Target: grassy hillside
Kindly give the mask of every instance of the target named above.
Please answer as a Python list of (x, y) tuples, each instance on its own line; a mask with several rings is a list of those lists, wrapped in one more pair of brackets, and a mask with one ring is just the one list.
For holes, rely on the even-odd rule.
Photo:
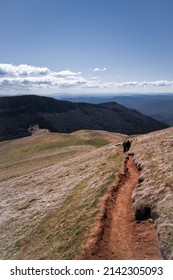
[(102, 131), (80, 131), (70, 134), (45, 133), (39, 130), (37, 133), (29, 137), (6, 141), (0, 143), (0, 185), (1, 193), (0, 212), (3, 218), (0, 227), (1, 234), (0, 247), (0, 259), (73, 259), (80, 251), (85, 244), (91, 229), (95, 222), (100, 210), (99, 205), (99, 201), (103, 196), (108, 186), (114, 179), (116, 172), (118, 172), (124, 160), (124, 156), (120, 150), (122, 149), (114, 146), (115, 143), (122, 141), (125, 137), (124, 135), (111, 133)]
[[(5, 141), (0, 143), (0, 188), (1, 192), (0, 213), (2, 217), (0, 227), (1, 238), (0, 243), (0, 259), (74, 259), (84, 247), (100, 213), (100, 201), (106, 192), (107, 188), (114, 180), (115, 176), (124, 163), (125, 156), (122, 152), (122, 147), (114, 145), (124, 140), (128, 136), (102, 131), (83, 130), (68, 134), (50, 133), (40, 130), (31, 136), (14, 140)], [(140, 221), (151, 218), (156, 228), (160, 242), (161, 251), (164, 259), (173, 259), (173, 140), (173, 127), (165, 130), (155, 132), (135, 137), (130, 152), (133, 152), (136, 164), (141, 171), (137, 187), (132, 197), (136, 218)]]
[(161, 251), (164, 258), (169, 259), (173, 259), (173, 127), (159, 132), (155, 132), (138, 137), (133, 143), (133, 150), (135, 154), (135, 161), (136, 163), (142, 171), (141, 177), (139, 179), (139, 183), (133, 196), (134, 202), (134, 206), (137, 218), (142, 220), (150, 216), (152, 217), (156, 226), (161, 247)]

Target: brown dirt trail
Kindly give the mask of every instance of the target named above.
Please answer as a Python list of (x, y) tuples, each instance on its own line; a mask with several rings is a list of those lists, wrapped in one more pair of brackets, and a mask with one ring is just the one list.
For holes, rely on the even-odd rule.
[(138, 179), (140, 174), (135, 165), (132, 156), (129, 156), (126, 163), (125, 168), (125, 173), (120, 183), (119, 182), (118, 190), (110, 197), (108, 202), (106, 206), (106, 213), (105, 217), (102, 221), (102, 229), (95, 243), (87, 247), (85, 252), (81, 259), (89, 259), (130, 260), (137, 259), (135, 260), (144, 259), (161, 259), (159, 244), (157, 236), (156, 231), (153, 224), (151, 219), (141, 222), (137, 222), (135, 219), (134, 213), (132, 205), (132, 194), (134, 190), (137, 185)]

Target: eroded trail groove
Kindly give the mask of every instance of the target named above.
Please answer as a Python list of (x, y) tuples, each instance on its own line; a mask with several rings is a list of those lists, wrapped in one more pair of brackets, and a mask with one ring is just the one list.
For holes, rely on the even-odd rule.
[(122, 260), (145, 259), (153, 260), (151, 259), (161, 259), (161, 257), (157, 235), (154, 226), (150, 220), (143, 221), (139, 223), (135, 219), (134, 212), (132, 206), (132, 194), (137, 184), (138, 179), (140, 174), (135, 165), (133, 160), (133, 156), (129, 156), (127, 160), (126, 167), (126, 172), (115, 195), (115, 197), (111, 197), (106, 210), (107, 214), (103, 222), (103, 229), (100, 236), (98, 236), (96, 243), (90, 247), (89, 246), (81, 259), (107, 259), (111, 260), (116, 259)]

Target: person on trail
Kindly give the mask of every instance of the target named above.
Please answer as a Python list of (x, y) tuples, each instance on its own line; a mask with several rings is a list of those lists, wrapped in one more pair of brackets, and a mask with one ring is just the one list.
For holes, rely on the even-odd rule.
[(127, 149), (127, 141), (125, 141), (122, 143), (123, 147), (123, 152), (125, 153)]
[(124, 153), (128, 151), (130, 149), (131, 143), (128, 139), (127, 141), (124, 141), (122, 145), (123, 145), (123, 151)]
[(130, 149), (131, 143), (128, 139), (126, 142), (126, 151), (128, 151)]

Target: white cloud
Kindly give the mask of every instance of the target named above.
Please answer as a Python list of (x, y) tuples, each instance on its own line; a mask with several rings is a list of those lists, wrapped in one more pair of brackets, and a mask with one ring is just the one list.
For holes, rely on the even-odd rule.
[(44, 67), (37, 67), (24, 64), (18, 65), (19, 66), (15, 66), (12, 64), (0, 64), (0, 78), (1, 76), (10, 77), (29, 76), (33, 75), (46, 75), (50, 74), (50, 70), (48, 68)]
[(93, 72), (102, 72), (107, 70), (105, 67), (101, 68), (95, 67), (97, 68), (91, 69)]
[[(57, 72), (52, 71), (46, 67), (37, 67), (29, 65), (23, 64), (16, 66), (12, 64), (0, 64), (0, 91), (2, 92), (11, 90), (16, 91), (20, 90), (23, 92), (26, 90), (43, 90), (45, 89), (50, 91), (54, 90), (55, 91), (59, 89), (61, 90), (70, 89), (79, 90), (83, 91), (91, 88), (95, 89), (115, 92), (119, 90), (136, 90), (140, 89), (144, 90), (148, 90), (155, 88), (169, 88), (172, 90), (173, 85), (173, 81), (164, 80), (152, 81), (144, 81), (140, 82), (136, 81), (120, 82), (105, 82), (97, 78), (99, 77), (89, 76), (88, 78), (84, 78), (81, 74), (81, 72), (73, 72), (69, 70), (65, 70)], [(97, 68), (96, 67), (94, 72), (101, 71), (105, 71), (106, 67), (101, 69)]]
[(61, 78), (57, 78), (49, 76), (44, 76), (46, 77), (36, 77), (16, 78), (5, 78), (1, 79), (0, 77), (0, 87), (2, 86), (3, 89), (8, 89), (12, 88), (14, 90), (21, 89), (19, 90), (26, 89), (37, 89), (46, 88), (50, 89), (57, 88), (76, 87), (86, 84), (87, 81), (81, 77), (80, 77), (77, 79), (70, 79), (72, 80)]
[(172, 87), (173, 85), (173, 81), (161, 80), (160, 81), (146, 82), (148, 81), (139, 82), (135, 81), (123, 82), (118, 83), (116, 82), (112, 82), (104, 83), (105, 87), (110, 88), (108, 87), (123, 88), (134, 88), (139, 87), (137, 88), (152, 87)]
[(69, 70), (63, 70), (65, 71), (56, 72), (52, 72), (52, 75), (62, 77), (69, 77), (81, 75), (81, 72), (76, 72), (78, 73), (74, 72), (73, 72)]
[(58, 72), (54, 72), (45, 67), (37, 67), (24, 64), (16, 66), (9, 64), (0, 64), (0, 86), (2, 90), (9, 89), (17, 90), (20, 89), (29, 89), (54, 88), (62, 88), (79, 86), (87, 83), (87, 81), (81, 76), (81, 72), (73, 72), (69, 70), (66, 70)]
[(173, 86), (173, 81), (161, 80), (160, 81), (148, 82), (143, 82), (142, 81), (141, 86), (155, 86), (153, 87), (157, 86), (165, 87), (169, 86), (167, 87)]

